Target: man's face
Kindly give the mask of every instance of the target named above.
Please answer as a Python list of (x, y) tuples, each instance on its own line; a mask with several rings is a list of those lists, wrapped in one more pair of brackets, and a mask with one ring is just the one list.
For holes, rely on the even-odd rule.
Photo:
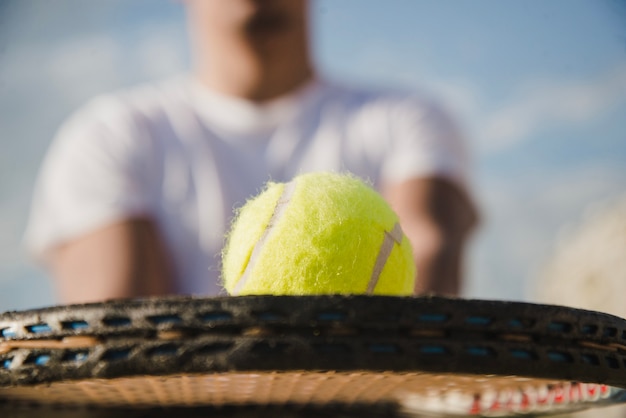
[(281, 35), (285, 35), (306, 25), (306, 18), (307, 0), (187, 0), (190, 16), (196, 26), (196, 29), (210, 36), (233, 37), (245, 37), (254, 41), (263, 41)]

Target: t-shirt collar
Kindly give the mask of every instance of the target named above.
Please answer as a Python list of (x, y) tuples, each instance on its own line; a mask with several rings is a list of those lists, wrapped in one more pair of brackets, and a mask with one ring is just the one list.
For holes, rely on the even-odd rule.
[(253, 135), (271, 131), (285, 121), (291, 118), (305, 104), (319, 95), (323, 89), (324, 83), (315, 78), (288, 94), (265, 102), (259, 103), (236, 97), (223, 94), (210, 89), (190, 75), (189, 82), (190, 93), (202, 118), (218, 129), (237, 135)]

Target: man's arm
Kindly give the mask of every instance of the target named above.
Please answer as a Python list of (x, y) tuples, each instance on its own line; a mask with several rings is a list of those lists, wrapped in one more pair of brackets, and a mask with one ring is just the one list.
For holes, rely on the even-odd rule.
[(459, 294), (461, 287), (461, 277), (462, 257), (466, 242), (473, 227), (477, 224), (478, 218), (476, 210), (463, 190), (448, 180), (437, 178), (410, 179), (401, 183), (384, 185), (382, 193), (398, 215), (403, 229), (412, 244), (417, 268), (416, 294), (430, 293), (454, 295)]
[(170, 292), (172, 279), (168, 256), (155, 224), (148, 219), (135, 219), (120, 222), (58, 246), (50, 251), (48, 260), (53, 273), (60, 303), (78, 303), (100, 301), (108, 299), (164, 295)]

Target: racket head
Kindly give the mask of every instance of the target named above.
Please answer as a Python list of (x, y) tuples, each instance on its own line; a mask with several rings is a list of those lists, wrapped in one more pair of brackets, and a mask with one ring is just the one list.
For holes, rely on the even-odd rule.
[(514, 302), (457, 299), (434, 297), (337, 296), (249, 296), (245, 297), (199, 298), (176, 297), (140, 300), (126, 300), (7, 313), (0, 316), (0, 399), (7, 405), (53, 405), (57, 407), (150, 408), (261, 406), (322, 407), (336, 405), (353, 408), (365, 405), (393, 405), (406, 414), (502, 416), (513, 413), (553, 413), (624, 401), (626, 320), (606, 314), (564, 307)]

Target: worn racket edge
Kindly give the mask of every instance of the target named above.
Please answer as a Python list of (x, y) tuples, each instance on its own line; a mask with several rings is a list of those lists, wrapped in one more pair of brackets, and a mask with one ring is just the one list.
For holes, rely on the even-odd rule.
[(0, 314), (0, 410), (48, 408), (66, 411), (86, 408), (99, 411), (131, 410), (137, 413), (167, 409), (239, 411), (258, 409), (286, 412), (340, 408), (346, 411), (383, 411), (383, 415), (473, 416), (545, 415), (626, 402), (626, 320), (607, 314), (565, 307), (514, 302), (425, 297), (347, 296), (252, 296), (205, 298), (174, 297), (53, 307)]

